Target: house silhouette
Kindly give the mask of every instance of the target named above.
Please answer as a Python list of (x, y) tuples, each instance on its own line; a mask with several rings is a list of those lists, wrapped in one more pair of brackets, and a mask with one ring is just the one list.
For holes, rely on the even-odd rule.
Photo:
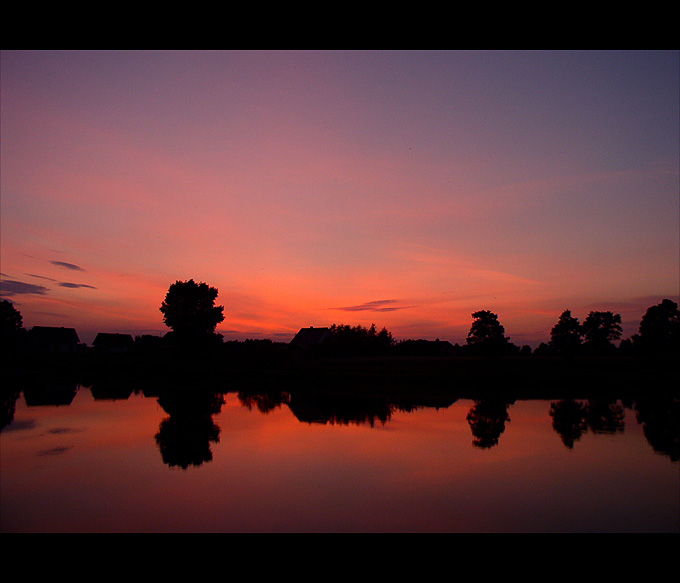
[(315, 327), (301, 328), (292, 340), (291, 339), (290, 345), (301, 350), (311, 350), (321, 344), (327, 339), (331, 337), (331, 333), (328, 327), (315, 328)]
[(68, 353), (76, 351), (80, 341), (76, 330), (72, 328), (34, 326), (28, 333), (28, 341), (30, 346), (42, 352), (59, 353)]

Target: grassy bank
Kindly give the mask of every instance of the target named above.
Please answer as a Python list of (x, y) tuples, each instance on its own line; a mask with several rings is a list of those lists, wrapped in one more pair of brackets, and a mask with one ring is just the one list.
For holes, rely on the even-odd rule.
[(148, 355), (130, 354), (102, 355), (89, 353), (63, 355), (19, 354), (2, 358), (5, 377), (20, 385), (28, 378), (45, 377), (68, 377), (81, 384), (106, 383), (133, 383), (140, 386), (183, 387), (189, 390), (200, 385), (224, 392), (280, 389), (354, 395), (401, 395), (462, 398), (477, 398), (481, 396), (504, 396), (510, 398), (584, 398), (594, 395), (637, 395), (680, 394), (680, 374), (674, 361), (619, 357), (566, 359), (545, 357), (512, 357), (492, 359), (477, 357), (400, 357), (303, 359), (278, 357), (232, 358), (223, 356), (162, 354)]

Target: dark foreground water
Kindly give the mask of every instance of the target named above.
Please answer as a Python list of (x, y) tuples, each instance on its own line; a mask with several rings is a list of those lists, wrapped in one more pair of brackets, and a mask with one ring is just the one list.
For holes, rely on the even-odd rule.
[(425, 405), (376, 399), (235, 393), (217, 394), (204, 390), (148, 394), (131, 386), (113, 384), (107, 387), (56, 384), (22, 390), (5, 404), (5, 419), (0, 438), (0, 528), (6, 532), (680, 532), (680, 483), (678, 399), (650, 399), (643, 403), (611, 398), (568, 400), (443, 399)]

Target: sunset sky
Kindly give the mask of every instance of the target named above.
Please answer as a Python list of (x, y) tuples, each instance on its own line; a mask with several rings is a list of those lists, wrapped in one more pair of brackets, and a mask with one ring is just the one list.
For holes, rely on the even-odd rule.
[(679, 178), (680, 51), (609, 51), (1, 51), (1, 294), (22, 313), (25, 328), (39, 325), (76, 327), (82, 342), (91, 343), (97, 332), (166, 333), (159, 308), (171, 283), (192, 278), (218, 288), (226, 320), (217, 327), (226, 339), (263, 338), (287, 342), (300, 327), (342, 324), (385, 326), (397, 339), (424, 338), (464, 343), (476, 310), (494, 311), (514, 343), (535, 345), (549, 339), (550, 330), (565, 308), (582, 321), (590, 310), (611, 310), (622, 315), (625, 338), (636, 332), (645, 309), (666, 297), (678, 302), (680, 249)]

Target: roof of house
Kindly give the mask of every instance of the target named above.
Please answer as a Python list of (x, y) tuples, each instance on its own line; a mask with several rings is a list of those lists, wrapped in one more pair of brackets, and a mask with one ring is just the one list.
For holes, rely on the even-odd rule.
[(329, 327), (323, 327), (319, 328), (309, 327), (309, 328), (301, 328), (291, 342), (291, 344), (301, 347), (309, 347), (317, 345), (323, 341), (330, 333)]
[(79, 338), (75, 328), (33, 326), (29, 333), (34, 341), (56, 344), (79, 344)]

